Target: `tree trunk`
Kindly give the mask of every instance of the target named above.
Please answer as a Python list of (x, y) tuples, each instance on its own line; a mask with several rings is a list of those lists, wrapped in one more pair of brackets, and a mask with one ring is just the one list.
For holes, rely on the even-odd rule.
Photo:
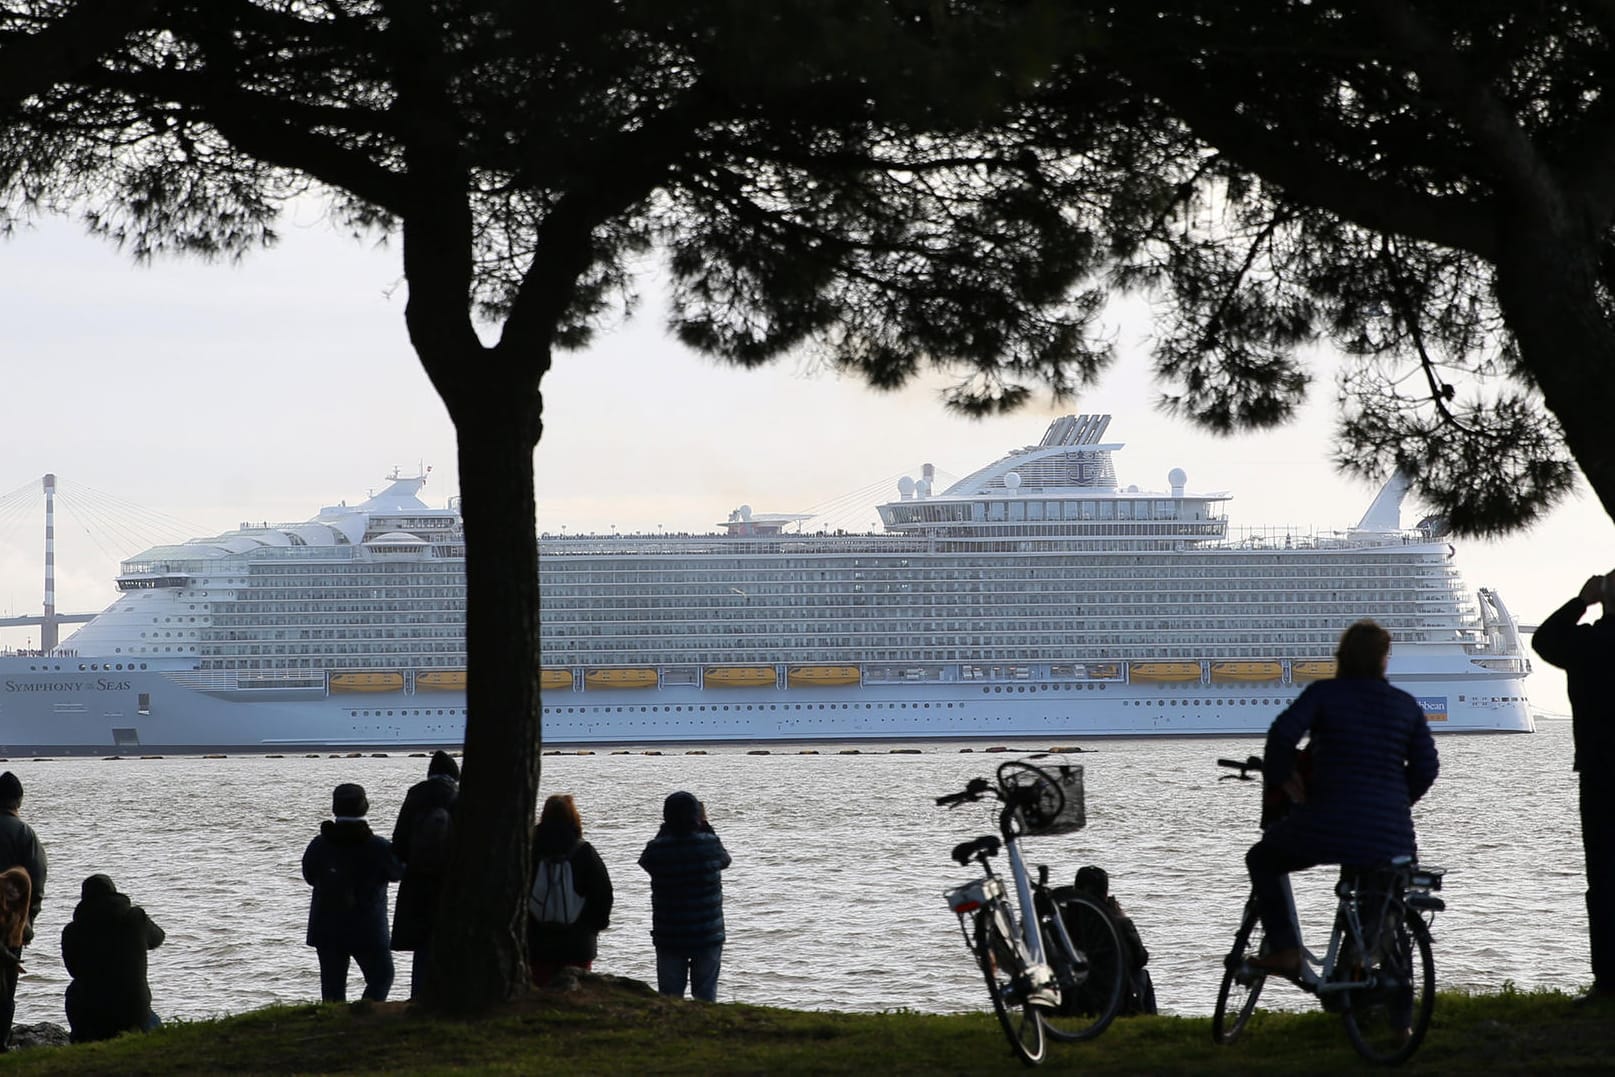
[(451, 871), (434, 924), (423, 1002), (434, 1011), (457, 1014), (482, 1013), (524, 990), (527, 978), (523, 941), (530, 846), (540, 767), (538, 562), (533, 461), (540, 420), (534, 370), (517, 371), (484, 352), (460, 358), (452, 377), (459, 382), (451, 410), (457, 433), (462, 510), (466, 535), (466, 641), (468, 664), (467, 714), (461, 790), (455, 811), (455, 843)]
[(1498, 299), (1519, 346), (1523, 364), (1541, 392), (1546, 406), (1556, 416), (1573, 457), (1608, 514), (1615, 519), (1615, 442), (1608, 437), (1609, 423), (1615, 415), (1615, 330), (1604, 310), (1597, 281), (1597, 241), (1567, 222), (1558, 227), (1543, 213), (1524, 214), (1503, 226), (1498, 267)]

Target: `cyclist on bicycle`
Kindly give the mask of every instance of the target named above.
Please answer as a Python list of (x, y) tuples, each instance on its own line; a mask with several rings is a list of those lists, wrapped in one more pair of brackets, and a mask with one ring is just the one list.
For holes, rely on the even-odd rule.
[[(1288, 873), (1321, 864), (1371, 866), (1417, 852), (1411, 807), (1431, 786), (1439, 770), (1437, 751), (1427, 721), (1415, 698), (1385, 681), (1391, 636), (1374, 621), (1362, 620), (1347, 628), (1336, 647), (1337, 677), (1312, 683), (1271, 724), (1264, 751), (1264, 783), (1284, 790), (1296, 803), (1287, 816), (1270, 826), (1245, 856), (1267, 944), (1267, 952), (1249, 963), (1262, 971), (1294, 978), (1302, 971), (1300, 944)], [(1310, 733), (1311, 772), (1304, 790), (1294, 770), (1298, 743)]]

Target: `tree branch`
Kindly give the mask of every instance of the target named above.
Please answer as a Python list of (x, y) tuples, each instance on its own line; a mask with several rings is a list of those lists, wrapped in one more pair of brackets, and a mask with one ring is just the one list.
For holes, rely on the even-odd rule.
[[(1356, 172), (1336, 166), (1317, 153), (1304, 150), (1297, 142), (1241, 117), (1230, 103), (1212, 96), (1204, 80), (1189, 69), (1152, 62), (1129, 67), (1128, 76), (1161, 101), (1188, 126), (1195, 136), (1241, 168), (1279, 187), (1296, 201), (1317, 207), (1370, 230), (1409, 236), (1490, 259), (1496, 256), (1496, 237), (1489, 211), (1473, 201), (1425, 196), (1393, 184), (1374, 181)], [(1162, 78), (1166, 71), (1177, 77)]]
[[(1399, 49), (1423, 84), (1446, 106), (1491, 165), (1510, 202), (1537, 206), (1559, 215), (1569, 211), (1562, 184), (1517, 121), (1513, 112), (1500, 102), (1487, 81), (1473, 77), (1460, 55), (1444, 40), (1431, 30), (1403, 0), (1365, 0), (1365, 4), (1393, 45)], [(1607, 144), (1596, 156), (1607, 157), (1611, 149)], [(1600, 170), (1613, 166), (1615, 161), (1602, 161)]]
[(83, 0), (34, 34), (6, 35), (6, 47), (0, 50), (0, 106), (11, 105), (44, 90), (90, 65), (107, 49), (146, 24), (156, 7), (154, 0)]

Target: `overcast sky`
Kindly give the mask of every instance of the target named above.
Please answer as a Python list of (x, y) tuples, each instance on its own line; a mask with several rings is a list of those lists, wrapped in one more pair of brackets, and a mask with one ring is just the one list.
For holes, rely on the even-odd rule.
[[(364, 498), (394, 468), (433, 467), (423, 498), (438, 505), (458, 491), (453, 427), (407, 343), (397, 253), (336, 235), (312, 212), (285, 225), (282, 244), (234, 266), (172, 260), (145, 267), (65, 223), (44, 224), (0, 244), (0, 345), (6, 356), (0, 398), (0, 496), (55, 472), (66, 487), (113, 496), (171, 524), (170, 540), (226, 530), (248, 520), (306, 520), (325, 504)], [(1357, 522), (1376, 489), (1336, 475), (1328, 462), (1334, 386), (1325, 378), (1303, 420), (1279, 433), (1217, 440), (1158, 413), (1145, 368), (1147, 321), (1136, 312), (1115, 330), (1123, 359), (1101, 387), (1063, 408), (1041, 402), (1014, 416), (974, 422), (946, 414), (933, 385), (882, 395), (823, 371), (805, 357), (757, 373), (721, 368), (670, 341), (653, 303), (584, 353), (562, 353), (544, 384), (545, 432), (535, 459), (541, 531), (707, 531), (743, 503), (760, 512), (835, 511), (835, 526), (868, 528), (899, 477), (932, 462), (945, 477), (961, 477), (1007, 450), (1037, 442), (1051, 416), (1075, 411), (1112, 413), (1107, 439), (1128, 445), (1116, 460), (1121, 483), (1162, 490), (1171, 467), (1185, 468), (1190, 492), (1229, 491), (1232, 524), (1342, 528)], [(1534, 530), (1502, 542), (1461, 544), (1458, 559), (1469, 586), (1494, 586), (1522, 622), (1535, 623), (1576, 591), (1589, 573), (1615, 568), (1615, 528), (1589, 495)], [(131, 530), (94, 535), (96, 522), (58, 512), (58, 608), (91, 613), (111, 603), (117, 559), (139, 552)], [(41, 523), (0, 516), (0, 611), (38, 612), (42, 593)], [(1545, 710), (1565, 711), (1561, 674), (1538, 663), (1531, 696)], [(1407, 505), (1405, 524), (1422, 515)]]

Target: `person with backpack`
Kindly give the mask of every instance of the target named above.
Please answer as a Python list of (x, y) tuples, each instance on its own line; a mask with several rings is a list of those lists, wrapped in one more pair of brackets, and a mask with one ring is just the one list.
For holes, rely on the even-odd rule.
[(1072, 889), (1078, 894), (1091, 900), (1103, 910), (1113, 923), (1121, 940), (1126, 968), (1125, 995), (1120, 1012), (1125, 1015), (1153, 1015), (1158, 1012), (1151, 975), (1146, 967), (1149, 956), (1136, 925), (1110, 892), (1108, 873), (1098, 866), (1087, 865), (1077, 871)]
[(426, 779), (410, 787), (401, 806), (392, 836), (392, 849), (405, 870), (398, 889), (393, 921), (391, 947), (395, 951), (414, 951), (410, 981), (412, 998), (419, 996), (428, 960), (430, 935), (453, 844), (453, 806), (457, 798), (460, 770), (454, 759), (442, 750), (432, 753)]
[(527, 929), (527, 952), (531, 981), (535, 987), (547, 986), (564, 966), (588, 970), (597, 955), (597, 934), (608, 928), (614, 897), (609, 871), (593, 846), (582, 838), (582, 821), (573, 797), (566, 793), (547, 797), (532, 839), (533, 878), (530, 889)]
[(692, 998), (714, 1003), (725, 936), (721, 872), (731, 864), (731, 857), (709, 823), (703, 806), (689, 791), (670, 793), (664, 802), (662, 827), (644, 849), (638, 863), (650, 876), (652, 895), (652, 936), (656, 954), (659, 993), (682, 998), (687, 980)]
[(302, 875), (312, 889), (306, 941), (318, 953), (322, 1002), (344, 1002), (350, 961), (356, 960), (365, 978), (364, 999), (386, 1001), (394, 976), (387, 920), (387, 885), (404, 874), (388, 840), (372, 833), (365, 818), (369, 803), (363, 786), (344, 782), (332, 792), (332, 819), (324, 821), (302, 856)]

